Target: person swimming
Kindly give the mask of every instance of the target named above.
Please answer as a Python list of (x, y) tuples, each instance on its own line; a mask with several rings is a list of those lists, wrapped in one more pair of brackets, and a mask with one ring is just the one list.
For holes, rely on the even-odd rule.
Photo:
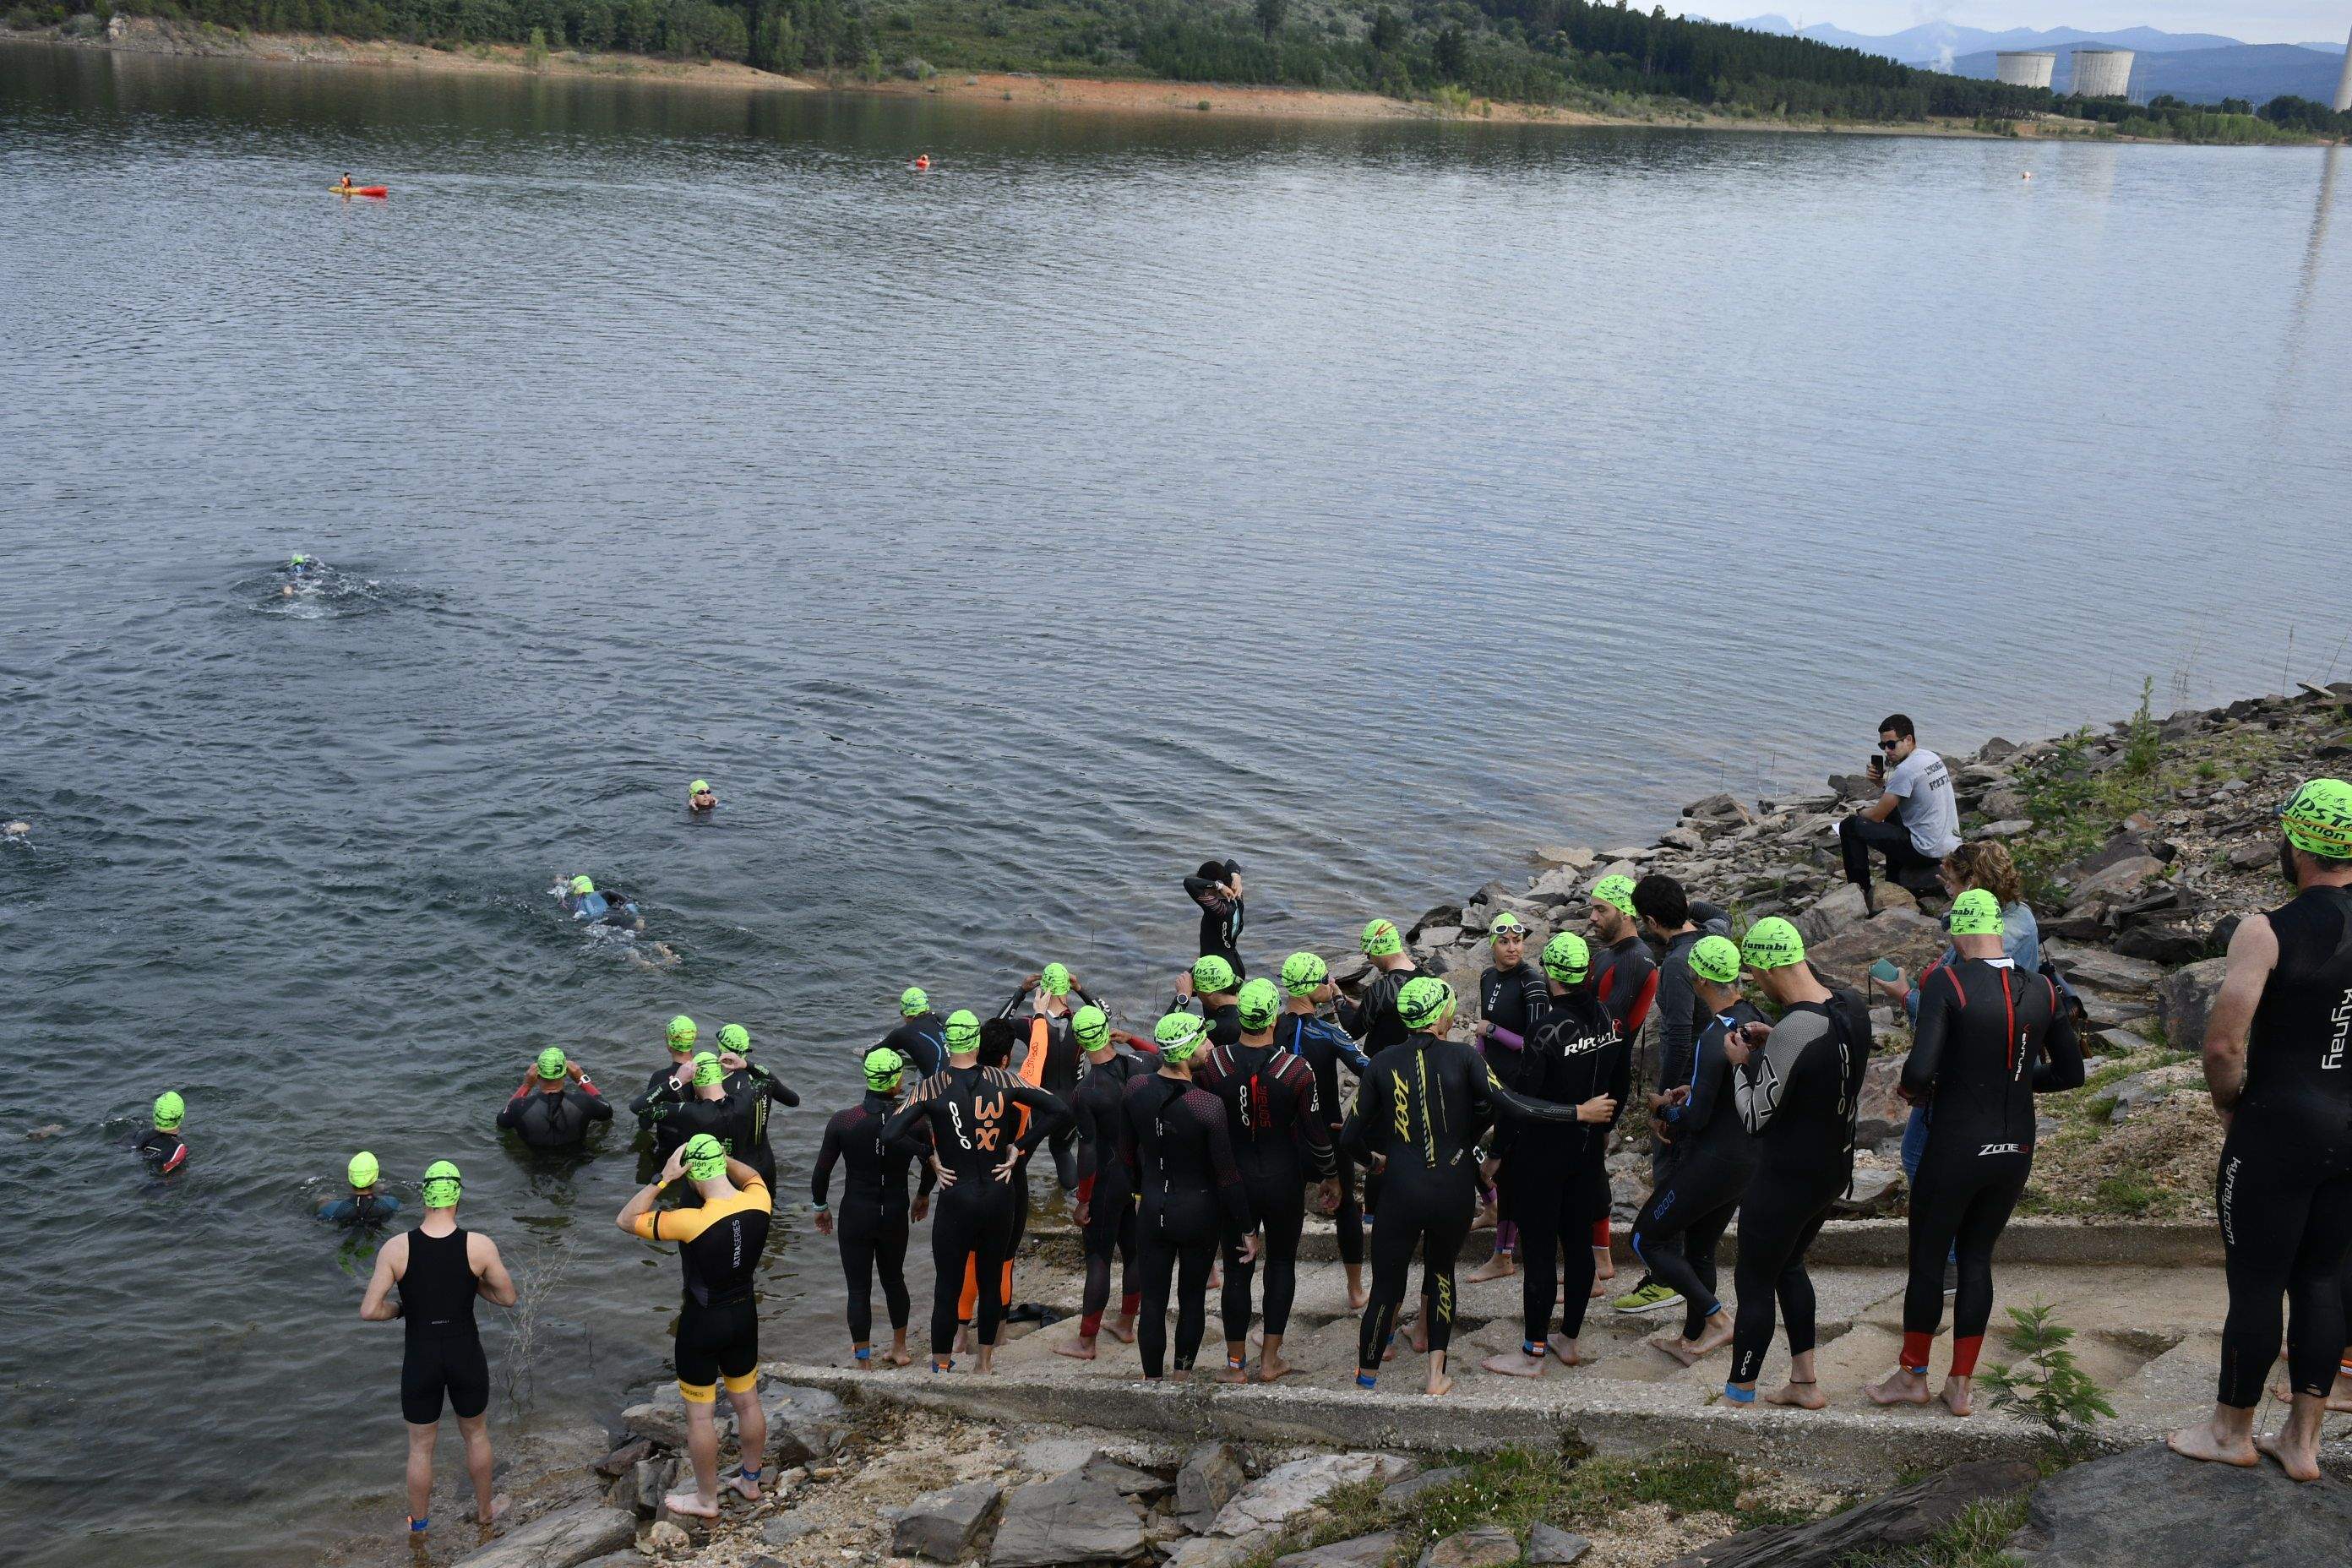
[(315, 1212), (319, 1219), (351, 1228), (376, 1228), (387, 1223), (400, 1210), (399, 1199), (380, 1192), (380, 1166), (373, 1152), (362, 1151), (353, 1155), (347, 1165), (347, 1179), (352, 1190), (348, 1196), (320, 1202)]
[(556, 890), (562, 906), (575, 921), (623, 930), (643, 931), (646, 925), (635, 900), (617, 889), (599, 890), (591, 877), (576, 874)]
[(288, 579), (280, 587), (280, 596), (293, 596), (306, 584), (317, 584), (322, 580), (327, 571), (326, 563), (315, 557), (303, 552), (294, 552), (281, 570), (281, 574)]
[(182, 1095), (168, 1090), (158, 1097), (152, 1106), (151, 1130), (138, 1140), (135, 1148), (156, 1175), (169, 1175), (183, 1167), (190, 1152), (182, 1135), (186, 1108)]
[(0, 842), (12, 844), (29, 845), (30, 826), (28, 822), (21, 820), (13, 820), (0, 826)]
[(715, 795), (707, 780), (696, 779), (689, 784), (689, 813), (700, 814), (713, 809), (717, 803)]

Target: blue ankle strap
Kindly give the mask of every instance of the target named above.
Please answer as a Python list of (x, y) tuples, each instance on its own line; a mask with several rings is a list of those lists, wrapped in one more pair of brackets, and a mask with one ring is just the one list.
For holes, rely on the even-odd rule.
[(859, 1362), (865, 1362), (870, 1360), (872, 1353), (871, 1346), (854, 1347), (854, 1359)]
[(1753, 1389), (1743, 1390), (1727, 1382), (1725, 1388), (1725, 1396), (1734, 1404), (1745, 1405), (1753, 1404), (1757, 1395)]
[(1366, 1389), (1373, 1389), (1376, 1385), (1376, 1374), (1363, 1373), (1360, 1371), (1357, 1375), (1356, 1382), (1359, 1387)]
[(408, 1521), (408, 1529), (411, 1533), (421, 1533), (429, 1530), (429, 1516), (420, 1517), (411, 1516)]

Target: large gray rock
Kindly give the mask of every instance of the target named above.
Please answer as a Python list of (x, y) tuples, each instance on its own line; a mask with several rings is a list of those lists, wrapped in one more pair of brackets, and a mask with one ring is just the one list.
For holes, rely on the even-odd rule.
[(1520, 1561), (1519, 1545), (1510, 1530), (1489, 1523), (1435, 1542), (1424, 1550), (1418, 1561), (1418, 1568), (1505, 1568)]
[(2109, 1119), (2112, 1123), (2122, 1123), (2137, 1111), (2191, 1087), (2201, 1089), (2205, 1084), (2200, 1065), (2194, 1062), (2176, 1062), (2133, 1074), (2113, 1084), (2107, 1091), (2115, 1101)]
[(1006, 1501), (989, 1561), (992, 1568), (1055, 1568), (1058, 1565), (1102, 1562), (1121, 1563), (1142, 1552), (1146, 1544), (1139, 1510), (1108, 1482), (1090, 1477), (1084, 1468), (1017, 1489)]
[[(772, 1382), (761, 1387), (761, 1402), (769, 1425), (769, 1452), (781, 1466), (803, 1464), (831, 1454), (847, 1431), (840, 1398), (825, 1391)], [(674, 1384), (659, 1388), (649, 1400), (623, 1411), (622, 1426), (633, 1435), (675, 1451), (686, 1447), (686, 1415), (683, 1398)], [(716, 1407), (715, 1419), (723, 1440), (736, 1426), (732, 1405), (722, 1399)]]
[(629, 1487), (629, 1501), (641, 1518), (651, 1519), (660, 1511), (662, 1502), (680, 1469), (677, 1457), (657, 1455), (637, 1462), (625, 1479)]
[(1100, 1449), (1095, 1443), (1074, 1437), (1045, 1437), (1028, 1443), (1019, 1452), (1017, 1458), (1021, 1467), (1041, 1477), (1052, 1477), (1083, 1467), (1100, 1456)]
[(2084, 877), (2071, 888), (2069, 910), (2079, 910), (2109, 903), (2135, 892), (2163, 873), (2165, 863), (2152, 857), (2142, 855), (2125, 858)]
[(1231, 1536), (1278, 1526), (1321, 1500), (1338, 1486), (1376, 1478), (1386, 1484), (1412, 1471), (1413, 1461), (1397, 1454), (1358, 1451), (1336, 1455), (1319, 1455), (1286, 1463), (1254, 1481), (1223, 1507), (1211, 1525), (1210, 1534)]
[(983, 1479), (922, 1494), (898, 1510), (893, 1525), (891, 1552), (898, 1556), (919, 1556), (941, 1563), (961, 1563), (970, 1555), (995, 1513), (1003, 1490), (996, 1482)]
[(1214, 1441), (1200, 1445), (1188, 1456), (1177, 1477), (1174, 1510), (1177, 1517), (1194, 1531), (1206, 1531), (1221, 1509), (1247, 1485), (1247, 1475), (1238, 1451), (1229, 1442)]
[(2147, 996), (2154, 994), (2164, 976), (2161, 967), (2147, 961), (2120, 956), (2097, 947), (2045, 943), (2044, 952), (2075, 984), (2122, 996)]
[(1533, 1568), (1558, 1568), (1576, 1563), (1591, 1551), (1592, 1543), (1588, 1538), (1538, 1521), (1530, 1527), (1523, 1560)]
[(2212, 1000), (2222, 982), (2227, 968), (2225, 958), (2212, 958), (2191, 963), (2161, 980), (2156, 990), (2157, 1015), (2165, 1030), (2167, 1040), (2176, 1048), (2186, 1050), (2201, 1049)]
[(1817, 974), (1859, 991), (1872, 964), (1882, 956), (1894, 961), (1907, 975), (1914, 975), (1941, 954), (1948, 940), (1943, 924), (1911, 907), (1885, 908), (1871, 919), (1817, 942), (1807, 940), (1807, 957)]
[(1393, 1483), (1383, 1489), (1380, 1500), (1383, 1506), (1391, 1509), (1402, 1508), (1426, 1491), (1447, 1485), (1467, 1473), (1466, 1467), (1454, 1466), (1431, 1469)]
[(2267, 1461), (2252, 1468), (2192, 1462), (2153, 1444), (2063, 1470), (2037, 1488), (2031, 1500), (2026, 1528), (2008, 1546), (2031, 1568), (2308, 1568), (2344, 1563), (2352, 1553), (2352, 1488), (2332, 1479), (2300, 1485)]
[(1868, 920), (1871, 912), (1863, 889), (1850, 883), (1842, 883), (1797, 917), (1794, 922), (1808, 944), (1815, 943)]
[(1990, 1461), (1958, 1465), (1925, 1480), (1900, 1488), (1831, 1518), (1799, 1526), (1770, 1527), (1729, 1537), (1674, 1561), (1666, 1568), (1830, 1568), (1854, 1554), (1913, 1546), (1924, 1541), (1973, 1503), (2022, 1490), (2037, 1479), (2037, 1468), (2022, 1461)]
[(1123, 1463), (1107, 1457), (1097, 1457), (1083, 1467), (1088, 1478), (1109, 1485), (1124, 1495), (1151, 1497), (1169, 1490), (1171, 1483), (1157, 1473)]
[(1160, 1568), (1236, 1568), (1277, 1543), (1279, 1531), (1257, 1529), (1239, 1536), (1199, 1535), (1179, 1542), (1165, 1560)]
[(1533, 852), (1533, 859), (1545, 868), (1565, 868), (1572, 871), (1580, 871), (1591, 867), (1597, 858), (1595, 850), (1587, 846), (1541, 846)]
[(459, 1568), (575, 1568), (590, 1560), (626, 1548), (634, 1542), (637, 1521), (631, 1512), (594, 1502), (555, 1510), (522, 1525), (502, 1538), (458, 1560)]
[(802, 1510), (792, 1510), (771, 1517), (761, 1525), (761, 1539), (767, 1545), (780, 1547), (787, 1546), (824, 1527), (818, 1519)]
[(1393, 1532), (1382, 1531), (1286, 1555), (1276, 1559), (1272, 1568), (1379, 1568), (1386, 1563), (1397, 1545)]

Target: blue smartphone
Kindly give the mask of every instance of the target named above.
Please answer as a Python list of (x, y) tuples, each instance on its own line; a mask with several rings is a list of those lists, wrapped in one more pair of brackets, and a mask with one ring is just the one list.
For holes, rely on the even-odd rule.
[(1869, 973), (1872, 978), (1882, 984), (1890, 984), (1897, 979), (1900, 972), (1890, 959), (1881, 958), (1871, 966)]

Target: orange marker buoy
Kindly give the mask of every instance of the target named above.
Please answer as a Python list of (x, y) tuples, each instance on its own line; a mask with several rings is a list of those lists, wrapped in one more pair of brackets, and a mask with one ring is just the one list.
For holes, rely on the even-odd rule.
[(927, 153), (918, 155), (912, 165), (918, 171), (927, 171), (931, 165), (931, 161)]

